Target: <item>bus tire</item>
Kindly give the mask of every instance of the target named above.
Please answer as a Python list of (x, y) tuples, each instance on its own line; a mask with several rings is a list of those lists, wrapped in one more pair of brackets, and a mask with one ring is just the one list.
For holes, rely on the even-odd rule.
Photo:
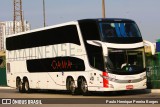
[(16, 89), (19, 89), (19, 85), (21, 80), (18, 76), (16, 79)]
[(67, 78), (66, 83), (66, 88), (69, 92), (70, 90), (70, 78), (71, 77)]
[(70, 91), (73, 96), (76, 92), (76, 90), (75, 81), (72, 79), (74, 78), (70, 78), (68, 79), (67, 80), (68, 90)]
[(30, 93), (31, 92), (29, 84), (28, 79), (25, 79), (24, 82), (24, 90), (26, 93)]
[(83, 95), (89, 95), (88, 87), (87, 82), (84, 78), (81, 78), (80, 86), (80, 90)]
[(25, 92), (24, 91), (24, 89), (22, 81), (21, 80), (17, 83), (18, 85), (18, 91), (21, 93)]

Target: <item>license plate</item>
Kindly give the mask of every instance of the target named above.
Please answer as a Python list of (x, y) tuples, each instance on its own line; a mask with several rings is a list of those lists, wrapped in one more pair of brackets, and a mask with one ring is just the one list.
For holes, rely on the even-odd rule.
[(130, 90), (128, 89), (133, 89), (133, 85), (128, 85), (127, 84), (126, 89)]

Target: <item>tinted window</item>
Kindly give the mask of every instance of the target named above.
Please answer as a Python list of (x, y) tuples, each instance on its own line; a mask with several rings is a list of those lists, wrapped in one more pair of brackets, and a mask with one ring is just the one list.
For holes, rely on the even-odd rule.
[(100, 22), (99, 25), (101, 37), (101, 40), (105, 42), (116, 43), (133, 43), (142, 42), (142, 38), (139, 30), (138, 27), (135, 22), (126, 21), (126, 22), (124, 21), (120, 22), (122, 21), (118, 22), (114, 21), (115, 22), (111, 21), (113, 22)]
[(82, 35), (84, 41), (87, 54), (90, 65), (95, 68), (103, 71), (104, 69), (104, 64), (102, 51), (102, 47), (100, 47), (88, 44), (87, 41), (88, 40), (101, 40), (100, 37), (100, 35), (98, 25), (96, 21), (91, 21), (85, 20), (87, 21), (79, 21), (81, 31)]
[(73, 57), (57, 57), (55, 58), (38, 59), (32, 60), (27, 60), (27, 68), (29, 72), (51, 72), (66, 71), (85, 71), (85, 68), (84, 61), (81, 59)]
[(108, 37), (141, 37), (140, 33), (135, 23), (131, 22), (133, 23), (129, 22), (124, 22), (122, 23), (100, 23), (100, 27), (102, 35), (102, 36), (104, 39)]
[(79, 45), (80, 45), (80, 43), (78, 35), (77, 29), (75, 25), (69, 25), (67, 26), (66, 26), (55, 28), (45, 30), (41, 31), (34, 32), (16, 36), (14, 37), (10, 37), (6, 39), (6, 46), (7, 50), (15, 50), (29, 48), (41, 46), (51, 45), (56, 44), (69, 43), (73, 43)]
[(104, 63), (102, 51), (102, 47), (95, 46), (87, 44), (86, 43), (88, 57), (90, 65), (93, 67), (102, 71), (104, 71)]
[(108, 52), (109, 50), (108, 56), (105, 57), (106, 61), (105, 63), (107, 71), (108, 71), (115, 74), (127, 75), (138, 74), (144, 72), (145, 68), (145, 59), (144, 48), (138, 48), (140, 49), (125, 50), (109, 49)]
[(79, 21), (79, 23), (82, 35), (85, 41), (86, 40), (100, 40), (100, 38), (99, 29), (96, 21)]

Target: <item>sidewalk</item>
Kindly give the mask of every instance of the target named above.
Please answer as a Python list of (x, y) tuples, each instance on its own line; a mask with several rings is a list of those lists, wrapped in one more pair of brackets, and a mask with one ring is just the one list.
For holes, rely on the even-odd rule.
[(0, 86), (0, 89), (16, 89), (11, 87), (5, 86)]
[(146, 89), (147, 92), (154, 93), (160, 93), (160, 89)]

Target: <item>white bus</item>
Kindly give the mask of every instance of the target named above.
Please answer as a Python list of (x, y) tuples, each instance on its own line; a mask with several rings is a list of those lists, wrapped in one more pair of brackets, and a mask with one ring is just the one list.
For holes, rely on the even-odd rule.
[(114, 91), (129, 90), (146, 89), (146, 70), (145, 61), (144, 44), (139, 30), (135, 22), (131, 20), (127, 19), (112, 19), (85, 19), (43, 28), (13, 35), (6, 38), (6, 48), (7, 76), (7, 80), (8, 86), (15, 87), (21, 92), (29, 92), (33, 89), (41, 89), (64, 90), (69, 90), (73, 94), (80, 92), (82, 94), (86, 94), (90, 91)]

